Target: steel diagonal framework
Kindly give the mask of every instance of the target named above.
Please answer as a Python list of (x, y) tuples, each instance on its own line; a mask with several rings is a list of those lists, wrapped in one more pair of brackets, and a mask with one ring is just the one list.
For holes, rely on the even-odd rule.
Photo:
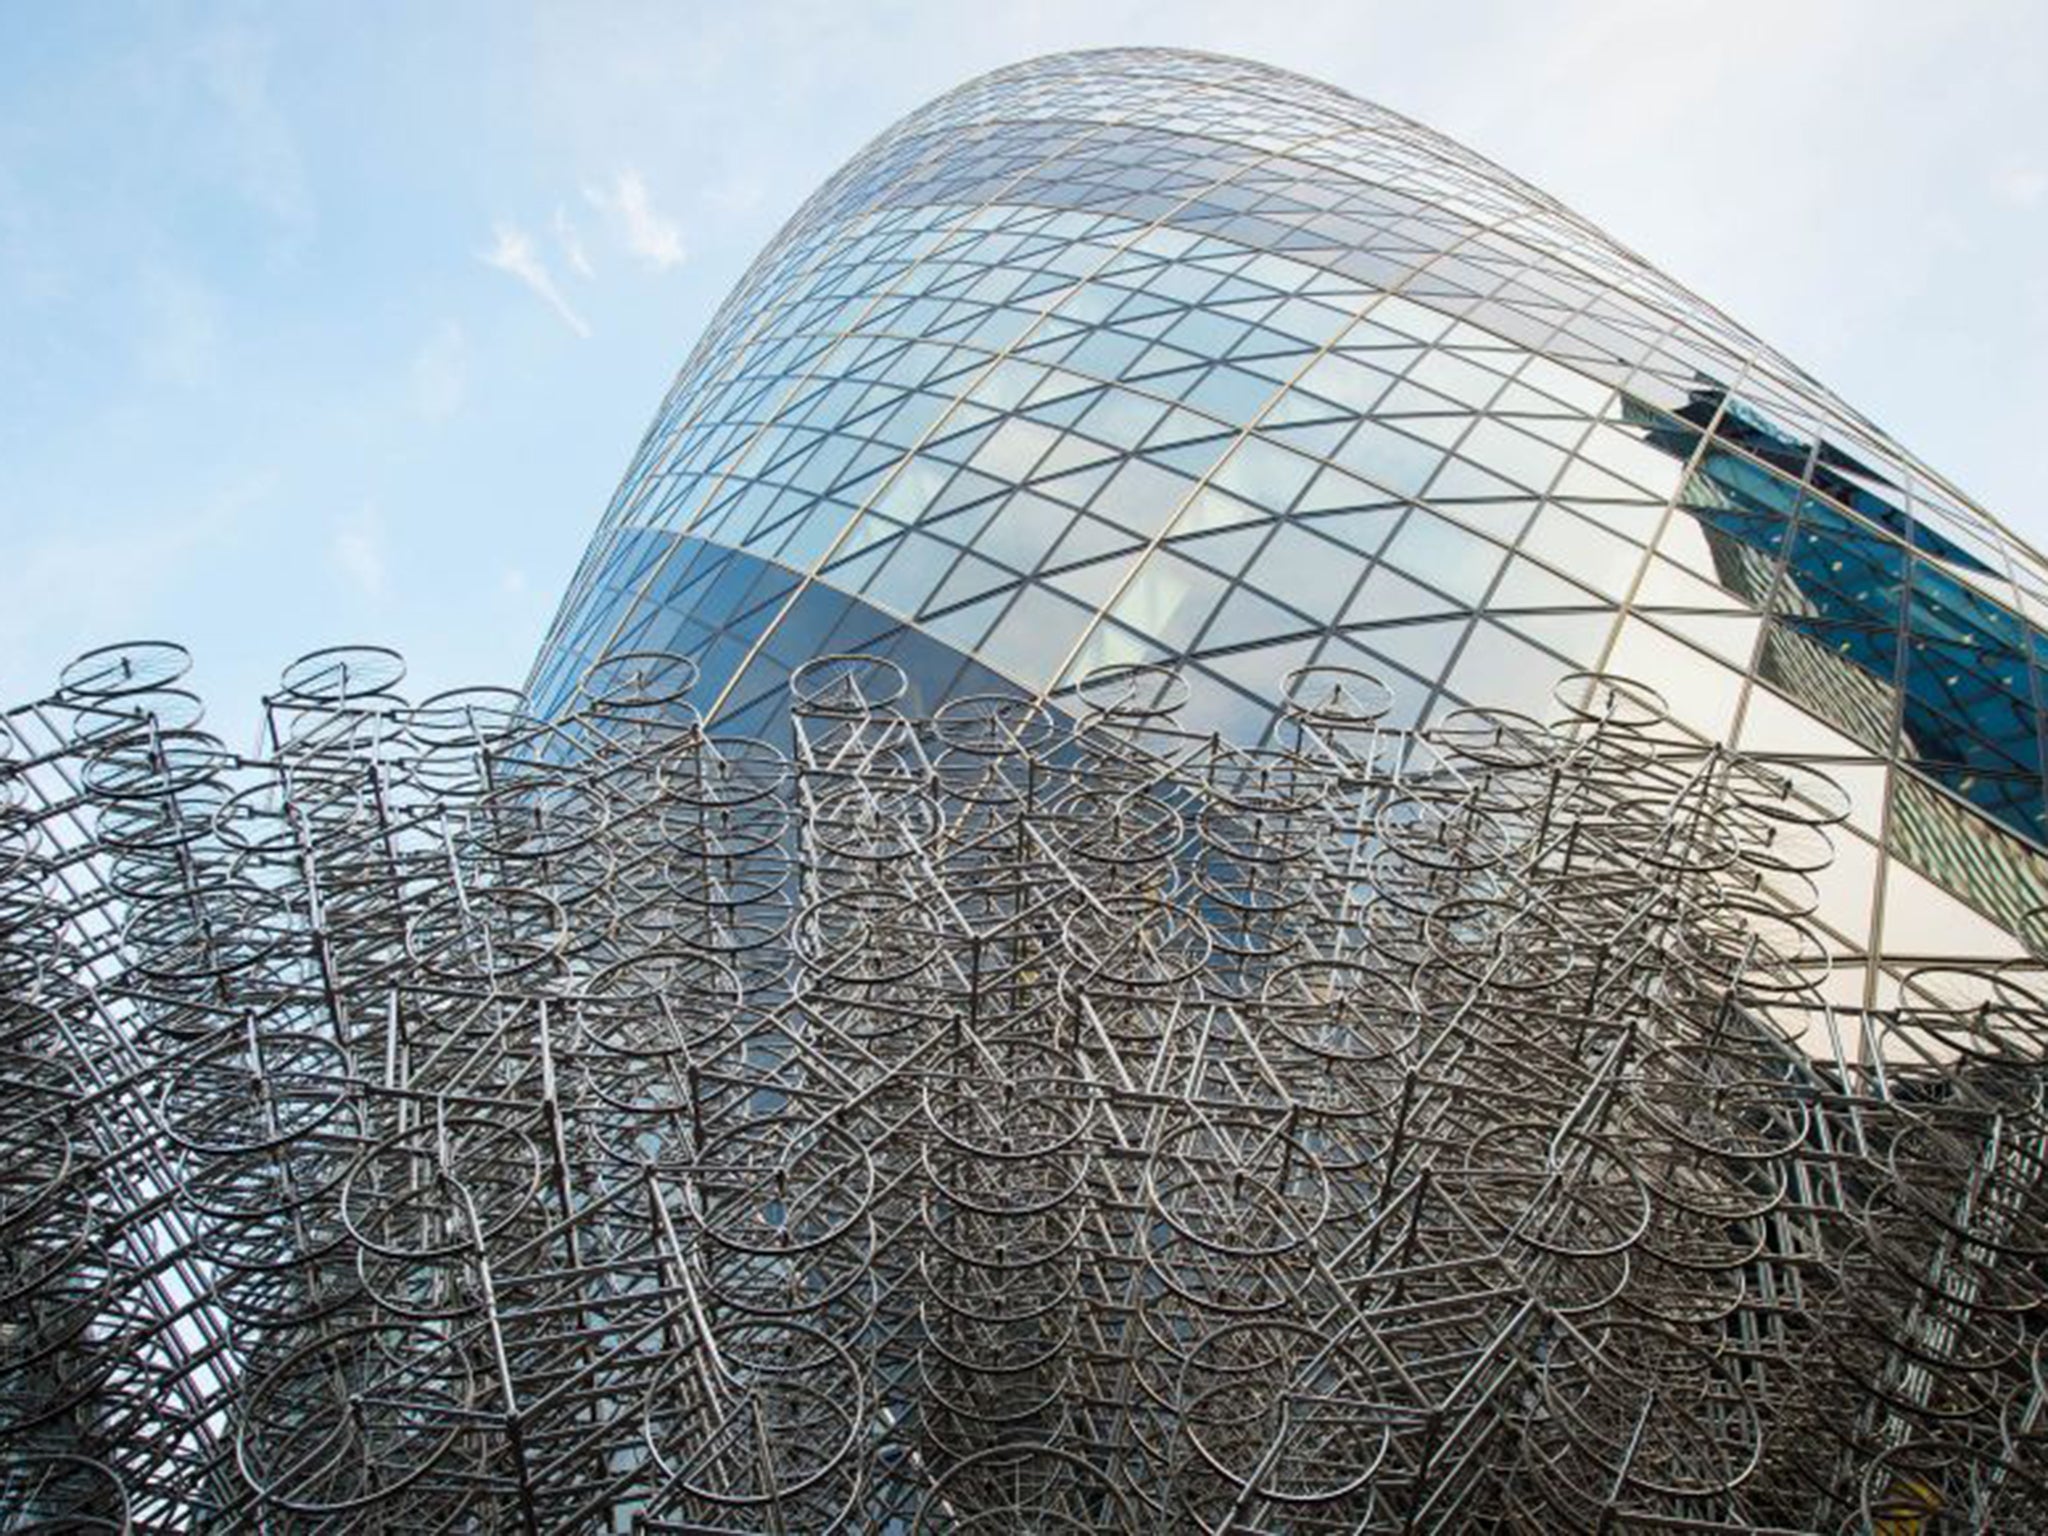
[(1802, 913), (1845, 798), (1811, 769), (1747, 760), (1672, 731), (1654, 693), (1612, 676), (1567, 679), (1553, 720), (1471, 710), (1398, 731), (1375, 679), (1325, 667), (1286, 678), (1283, 744), (1253, 750), (1175, 726), (1180, 680), (1144, 667), (1090, 677), (1069, 716), (1019, 697), (966, 697), (916, 717), (889, 662), (831, 656), (794, 675), (787, 743), (719, 735), (694, 716), (687, 659), (628, 653), (593, 668), (570, 715), (542, 724), (497, 689), (403, 702), (397, 657), (363, 648), (302, 659), (268, 702), (268, 750), (243, 758), (201, 732), (176, 647), (141, 643), (82, 657), (52, 696), (10, 713), (0, 1069), (0, 1527), (148, 1531), (1482, 1530), (2042, 1530), (2045, 1017), (2034, 966), (1916, 973), (1883, 1012), (1843, 1008)]

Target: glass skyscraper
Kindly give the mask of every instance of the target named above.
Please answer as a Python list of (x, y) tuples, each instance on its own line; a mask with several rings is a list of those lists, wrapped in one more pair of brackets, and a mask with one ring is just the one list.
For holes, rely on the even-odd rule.
[(1357, 667), (1385, 681), (1406, 724), (1473, 702), (1547, 714), (1559, 680), (1593, 669), (1648, 681), (1687, 729), (1752, 754), (1821, 764), (1853, 800), (1828, 866), (1782, 872), (1830, 946), (1839, 1001), (1883, 1007), (1899, 973), (1926, 959), (1992, 961), (2023, 955), (2048, 886), (2042, 721), (2048, 562), (1770, 347), (1540, 191), (1423, 126), (1319, 83), (1256, 64), (1177, 51), (1127, 50), (1043, 58), (968, 83), (883, 133), (807, 202), (745, 275), (684, 365), (627, 472), (567, 593), (530, 685), (542, 709), (567, 705), (592, 662), (619, 650), (672, 649), (700, 659), (704, 706), (736, 731), (771, 731), (791, 668), (823, 652), (886, 654), (909, 672), (915, 708), (963, 691), (1012, 690), (1058, 702), (1092, 666), (1122, 661), (1171, 661), (1194, 687), (1187, 720), (1253, 741), (1270, 728), (1282, 678), (1307, 664)]
[(824, 189), (759, 261), (684, 369), (599, 531), (523, 700), (491, 687), (407, 701), (394, 652), (333, 647), (287, 666), (248, 754), (204, 732), (180, 646), (141, 640), (88, 652), (0, 732), (0, 1530), (248, 1533), (1281, 1532), (2048, 1532), (2048, 943), (2041, 942), (2040, 559), (1808, 379), (1562, 209), (1424, 129), (1289, 75), (1180, 53), (1129, 52), (1042, 60), (972, 84), (895, 128)]

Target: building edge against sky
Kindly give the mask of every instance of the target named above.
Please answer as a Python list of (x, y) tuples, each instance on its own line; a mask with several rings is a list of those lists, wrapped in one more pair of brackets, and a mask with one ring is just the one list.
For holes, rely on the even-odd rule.
[(1192, 722), (1250, 740), (1271, 728), (1280, 679), (1304, 664), (1356, 666), (1388, 683), (1403, 721), (1435, 718), (1467, 701), (1545, 711), (1552, 686), (1580, 669), (1616, 671), (1654, 683), (1684, 727), (1747, 752), (1822, 763), (1854, 802), (1826, 869), (1785, 871), (1828, 937), (1839, 1001), (1883, 1006), (1900, 971), (1926, 961), (2014, 958), (2048, 889), (2043, 738), (2048, 562), (1771, 348), (1536, 189), (1425, 127), (1321, 84), (1258, 64), (1169, 50), (1119, 50), (1036, 59), (968, 83), (884, 132), (801, 207), (717, 313), (663, 402), (568, 590), (529, 685), (540, 708), (565, 704), (589, 663), (619, 649), (674, 649), (700, 658), (705, 706), (735, 730), (772, 730), (790, 670), (815, 654), (864, 650), (903, 664), (920, 708), (960, 691), (1017, 690), (1057, 700), (1091, 665), (1167, 660), (1193, 684)]

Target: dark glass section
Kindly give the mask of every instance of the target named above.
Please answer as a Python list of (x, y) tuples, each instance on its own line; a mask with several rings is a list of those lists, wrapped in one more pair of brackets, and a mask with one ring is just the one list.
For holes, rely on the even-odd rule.
[[(811, 656), (856, 651), (888, 657), (902, 665), (911, 682), (905, 708), (927, 714), (949, 698), (969, 693), (1017, 693), (1015, 683), (899, 619), (822, 583), (801, 584), (796, 574), (748, 554), (692, 538), (638, 530), (614, 544), (611, 560), (624, 569), (658, 562), (673, 578), (666, 603), (621, 596), (610, 605), (593, 605), (593, 622), (580, 639), (554, 652), (530, 691), (536, 707), (544, 716), (562, 712), (587, 666), (609, 651), (670, 650), (698, 658), (701, 675), (691, 697), (707, 710), (732, 683), (749, 651), (775, 620), (772, 636), (747, 663), (744, 689), (734, 689), (716, 718), (752, 735), (777, 729), (786, 711), (788, 674)], [(609, 575), (599, 575), (599, 584), (613, 591)]]
[(1980, 559), (1848, 476), (1878, 481), (1874, 472), (1838, 450), (1802, 443), (1758, 418), (1716, 387), (1698, 390), (1679, 414), (1714, 435), (1695, 458), (1699, 438), (1638, 401), (1629, 413), (1650, 443), (1693, 464), (1681, 504), (1707, 531), (1722, 585), (1771, 617), (1757, 672), (1839, 729), (1876, 751), (1891, 751), (1894, 735), (1886, 710), (1897, 708), (1897, 748), (1906, 761), (2007, 828), (2048, 844), (2048, 788), (2043, 781), (2042, 720), (2029, 653), (2048, 649), (2048, 637), (1957, 573), (1993, 574)]
[(1761, 463), (1770, 466), (1798, 483), (1803, 481), (1906, 544), (1965, 569), (1994, 577), (2001, 574), (1933, 527), (1913, 518), (1893, 500), (1869, 488), (1873, 483), (1895, 493), (1890, 480), (1827, 441), (1808, 443), (1773, 425), (1755, 410), (1717, 385), (1709, 384), (1695, 391), (1675, 414), (1702, 429), (1711, 429), (1720, 441), (1739, 448)]
[(798, 583), (795, 574), (773, 563), (685, 536), (637, 530), (615, 543), (613, 559), (624, 565), (646, 565), (656, 573), (655, 598), (636, 592), (593, 607), (591, 622), (566, 644), (530, 692), (542, 713), (560, 712), (586, 667), (606, 653), (629, 650), (669, 650), (694, 657), (701, 670), (695, 697), (706, 702), (721, 690)]
[(1891, 799), (1890, 846), (1895, 855), (1950, 890), (1964, 894), (1972, 904), (2010, 930), (2021, 931), (2029, 913), (2048, 904), (2048, 858), (1913, 776), (1896, 775)]

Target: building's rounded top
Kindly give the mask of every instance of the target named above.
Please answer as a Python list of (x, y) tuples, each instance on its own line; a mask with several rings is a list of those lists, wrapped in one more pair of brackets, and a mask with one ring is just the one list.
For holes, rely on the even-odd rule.
[[(810, 199), (770, 249), (771, 254), (815, 218), (844, 214), (847, 195), (920, 196), (940, 178), (935, 146), (958, 134), (965, 150), (1002, 124), (1012, 136), (1026, 124), (1098, 125), (1104, 139), (1210, 141), (1313, 165), (1317, 179), (1409, 192), (1417, 215), (1485, 253), (1562, 269), (1571, 281), (1597, 284), (1613, 302), (1682, 318), (1722, 365), (1721, 378), (1746, 370), (1759, 393), (1780, 393), (1793, 416), (1825, 420), (1911, 466), (1943, 498), (1981, 517), (1981, 509), (1797, 365), (1609, 233), (1508, 169), (1422, 123), (1322, 80), (1242, 57), (1171, 47), (1117, 47), (1053, 53), (1006, 65), (964, 83), (912, 112), (878, 136)], [(1428, 305), (1438, 299), (1424, 283), (1415, 296)], [(1430, 243), (1447, 252), (1456, 246), (1438, 236)]]
[[(699, 657), (709, 709), (748, 718), (781, 705), (788, 670), (819, 654), (881, 650), (903, 667), (920, 706), (961, 690), (1017, 689), (1057, 705), (1095, 664), (1164, 663), (1183, 669), (1200, 720), (1251, 737), (1274, 722), (1280, 681), (1303, 667), (1348, 669), (1384, 681), (1408, 721), (1471, 705), (1547, 700), (1560, 677), (1609, 671), (1648, 677), (1701, 738), (1868, 765), (1857, 826), (1907, 847), (1916, 870), (2012, 928), (2048, 891), (2023, 841), (2048, 844), (2043, 754), (2048, 566), (1917, 459), (1754, 336), (1554, 199), (1434, 130), (1329, 85), (1259, 63), (1175, 49), (1114, 49), (1037, 58), (972, 79), (882, 132), (805, 203), (746, 274), (686, 364), (618, 493), (558, 621), (535, 689), (544, 704), (609, 651), (672, 648)], [(1837, 936), (1846, 954), (1907, 942), (1872, 930), (1869, 900), (1844, 906)], [(1874, 850), (1863, 891), (1905, 889)], [(1887, 929), (1923, 920), (1924, 903), (1887, 901)]]

